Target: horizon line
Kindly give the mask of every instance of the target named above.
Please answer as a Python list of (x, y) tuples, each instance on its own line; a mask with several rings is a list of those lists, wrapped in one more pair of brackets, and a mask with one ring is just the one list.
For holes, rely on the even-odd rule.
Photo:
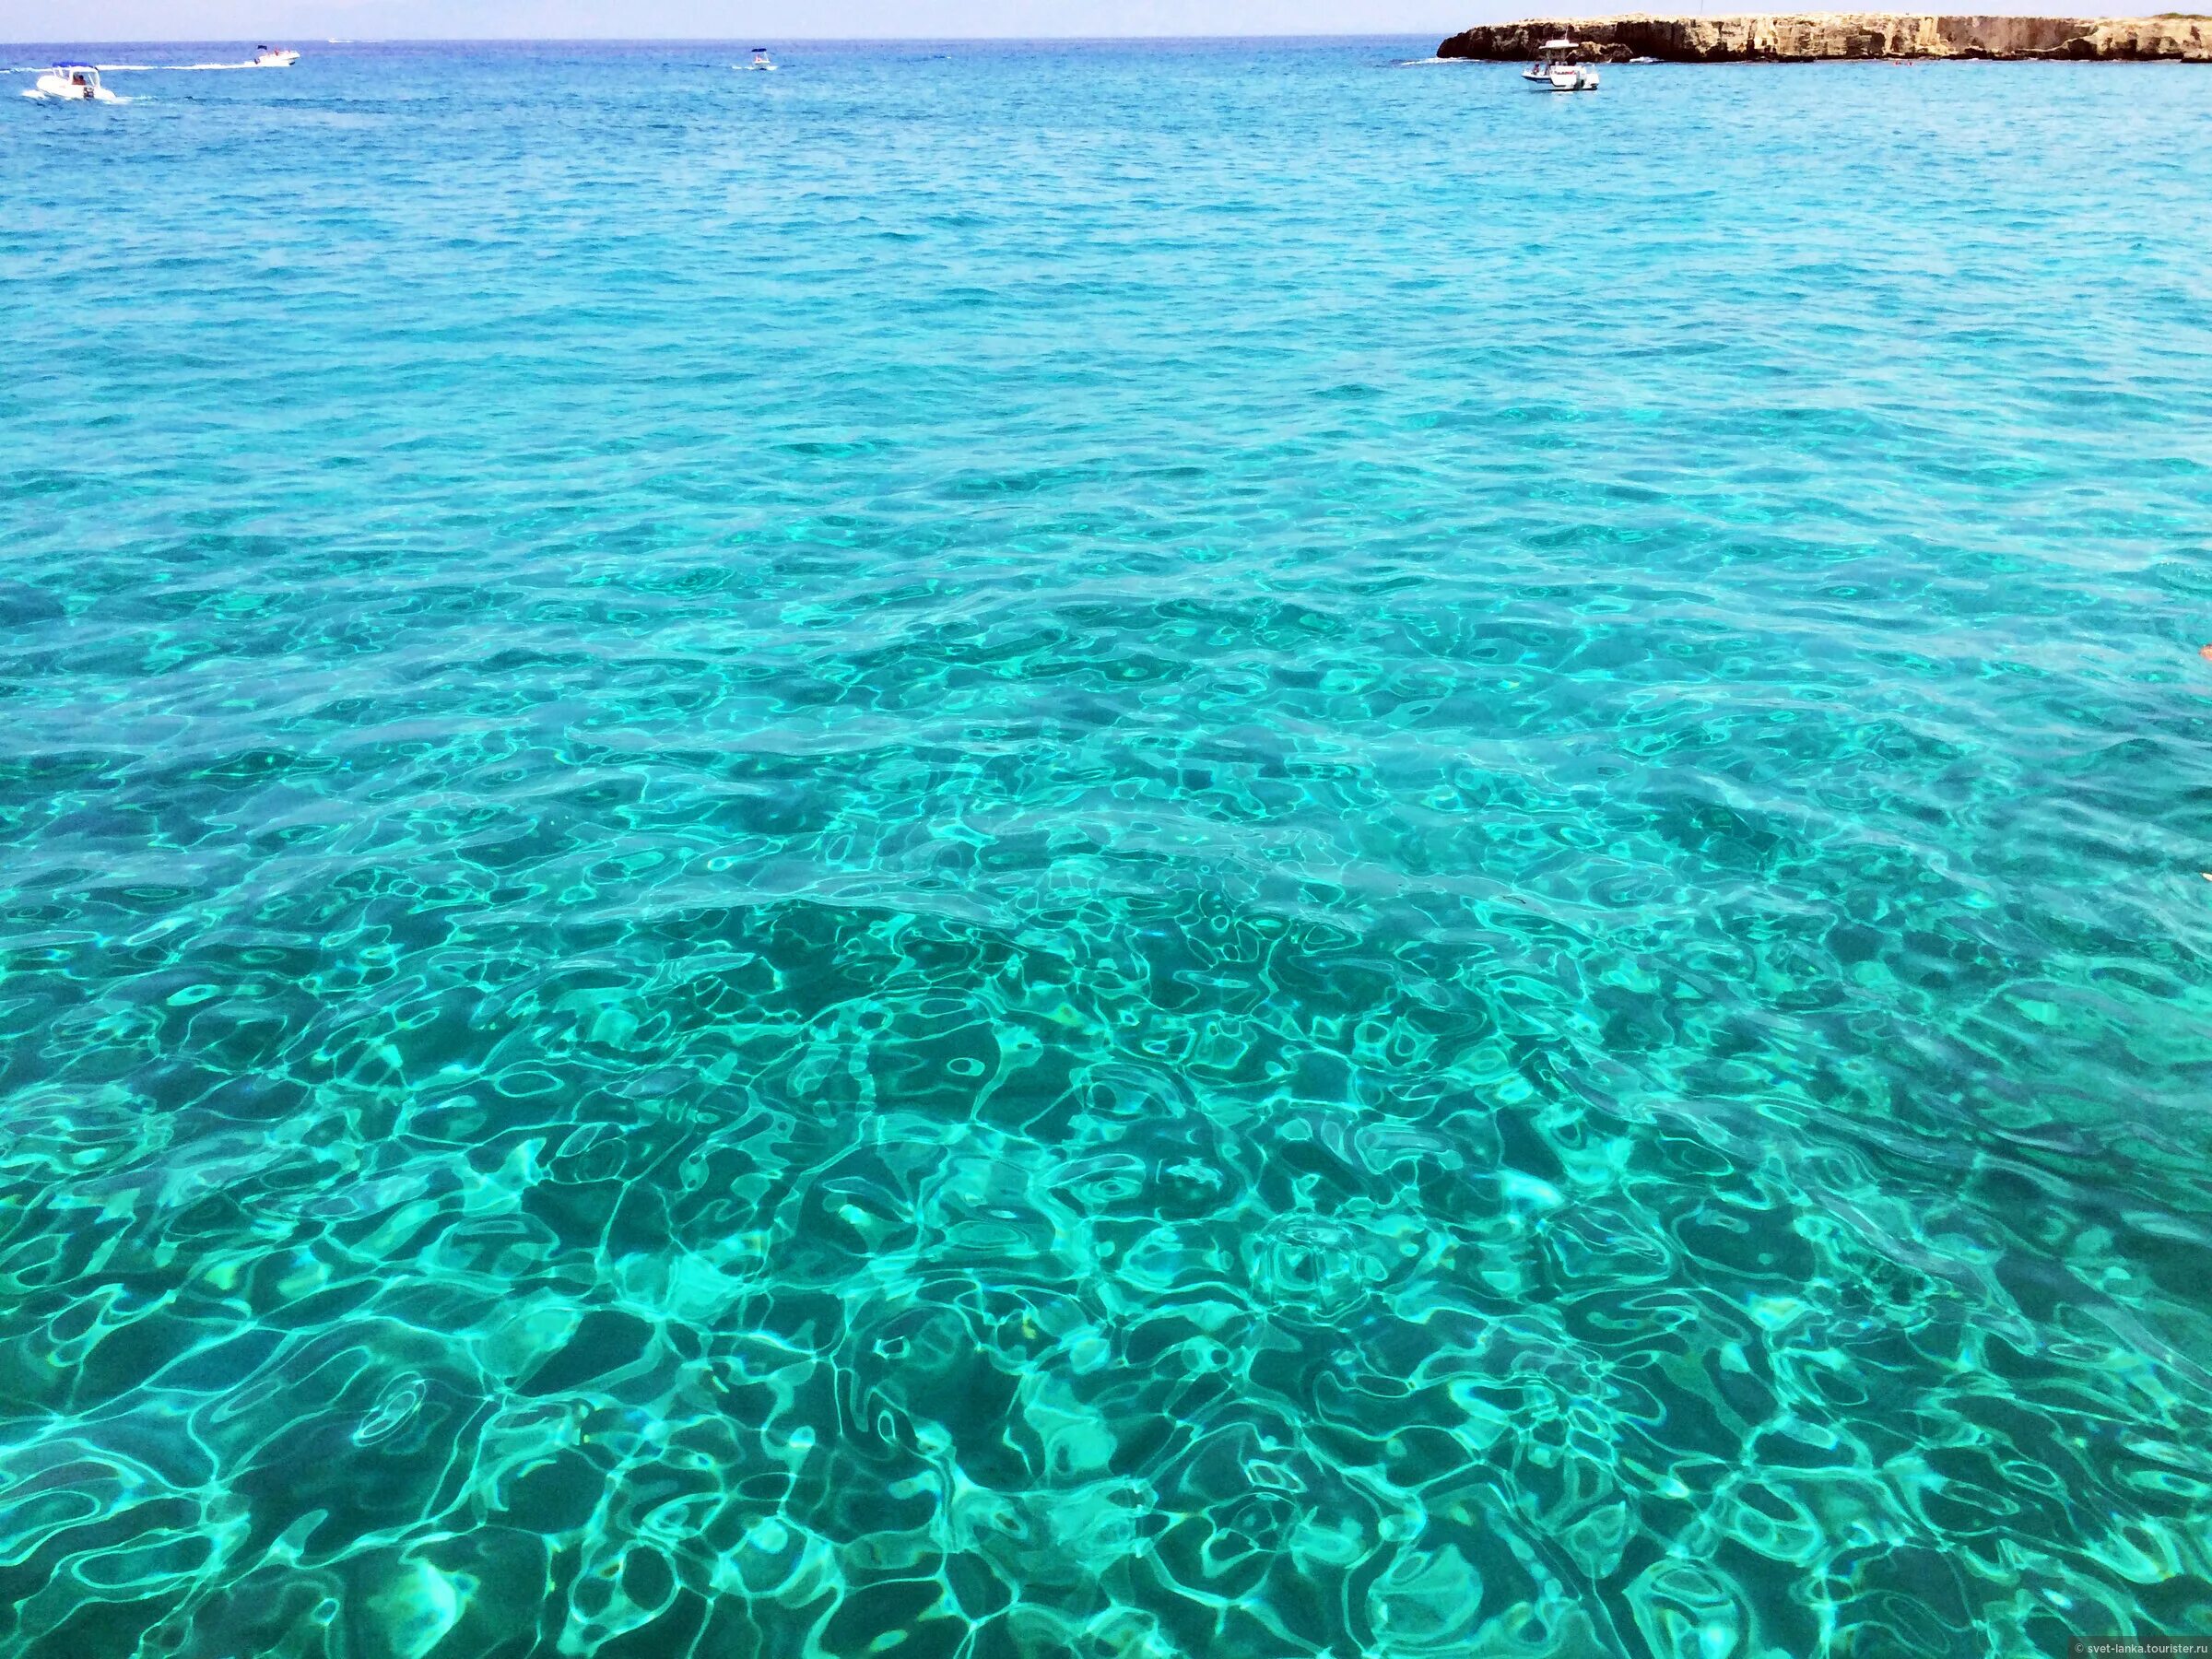
[[(1265, 41), (1429, 39), (1434, 29), (1400, 29), (1382, 31), (1304, 31), (1293, 33), (1176, 33), (829, 35), (804, 36), (766, 33), (740, 35), (500, 35), (480, 36), (414, 35), (328, 38), (291, 35), (284, 39), (313, 45), (440, 44), (443, 45), (682, 44), (726, 44), (761, 40), (794, 44), (845, 45), (937, 43), (945, 44), (1049, 42), (1063, 44), (1159, 41)], [(253, 41), (276, 39), (277, 30), (256, 36), (221, 37), (122, 36), (0, 41), (0, 48), (81, 45), (181, 46), (244, 44)]]

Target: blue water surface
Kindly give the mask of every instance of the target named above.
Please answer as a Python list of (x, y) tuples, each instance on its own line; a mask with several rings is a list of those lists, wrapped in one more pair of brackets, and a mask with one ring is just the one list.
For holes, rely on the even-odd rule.
[[(41, 1659), (522, 1659), (522, 1655), (1160, 1659), (2037, 1654), (2081, 1635), (2212, 1633), (2212, 69), (2078, 64), (1608, 68), (1596, 96), (1529, 94), (1511, 65), (1411, 65), (1433, 41), (779, 47), (776, 75), (735, 72), (743, 45), (309, 47), (290, 72), (112, 72), (119, 106), (0, 105), (0, 1653)], [(126, 47), (99, 62), (208, 62), (237, 49)]]

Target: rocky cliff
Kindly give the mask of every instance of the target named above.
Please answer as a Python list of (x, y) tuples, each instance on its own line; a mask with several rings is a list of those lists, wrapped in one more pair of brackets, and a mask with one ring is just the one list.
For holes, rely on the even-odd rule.
[(1438, 51), (1442, 57), (1526, 60), (1545, 40), (1566, 35), (1588, 46), (1591, 57), (1618, 62), (1638, 55), (1688, 62), (1907, 58), (2149, 60), (2212, 62), (2212, 18), (2177, 14), (2135, 18), (2076, 18), (1853, 13), (1712, 17), (1614, 16), (1606, 18), (1535, 19), (1472, 28), (1445, 41)]

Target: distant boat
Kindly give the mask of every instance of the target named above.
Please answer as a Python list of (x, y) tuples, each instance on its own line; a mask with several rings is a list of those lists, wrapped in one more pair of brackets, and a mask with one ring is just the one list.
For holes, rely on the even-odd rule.
[(288, 67), (296, 64), (300, 54), (296, 50), (274, 48), (265, 44), (256, 47), (252, 67)]
[(125, 101), (101, 83), (100, 72), (96, 66), (85, 64), (55, 64), (45, 73), (39, 76), (32, 88), (23, 93), (26, 97), (67, 100), (116, 103)]
[(1629, 61), (1631, 65), (1653, 65), (1662, 61), (1655, 57), (1645, 55), (1631, 57)]
[(748, 66), (751, 70), (767, 72), (775, 70), (777, 66), (771, 60), (767, 48), (755, 48)]
[(1524, 72), (1522, 78), (1536, 89), (1564, 92), (1597, 89), (1600, 78), (1594, 68), (1581, 62), (1581, 48), (1571, 39), (1557, 39), (1542, 43), (1538, 59)]

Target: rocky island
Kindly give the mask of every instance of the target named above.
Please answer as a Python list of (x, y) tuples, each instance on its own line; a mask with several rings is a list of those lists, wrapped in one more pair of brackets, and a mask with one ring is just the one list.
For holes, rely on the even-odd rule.
[(1512, 60), (1535, 57), (1544, 41), (1566, 36), (1584, 44), (1591, 58), (1618, 62), (1640, 55), (1677, 62), (1809, 61), (1849, 59), (2029, 59), (2212, 62), (2212, 17), (2172, 13), (2131, 19), (1849, 13), (1699, 17), (1629, 15), (1587, 18), (1543, 18), (1473, 27), (1441, 42), (1440, 57)]

